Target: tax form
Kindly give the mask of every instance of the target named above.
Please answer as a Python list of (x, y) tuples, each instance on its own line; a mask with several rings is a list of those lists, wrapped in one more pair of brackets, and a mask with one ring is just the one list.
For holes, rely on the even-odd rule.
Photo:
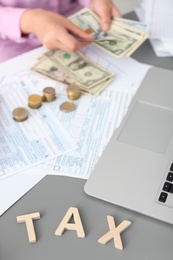
[[(82, 95), (79, 99), (75, 101), (77, 108), (73, 112), (65, 114), (59, 110), (59, 105), (67, 99), (65, 88), (59, 85), (57, 88), (58, 89), (59, 97), (56, 102), (49, 104), (50, 108), (59, 119), (70, 135), (78, 145), (78, 147), (75, 151), (67, 153), (58, 157), (38, 165), (38, 167), (49, 171), (50, 174), (64, 175), (77, 177), (87, 179), (92, 171), (114, 131), (117, 128), (126, 112), (129, 104), (133, 96), (150, 66), (143, 64), (141, 64), (133, 59), (128, 57), (124, 57), (120, 59), (116, 59), (98, 49), (96, 46), (90, 45), (82, 50), (84, 54), (98, 64), (109, 70), (111, 72), (115, 74), (115, 77), (111, 84), (106, 88), (102, 94), (94, 98)], [(30, 74), (30, 78), (39, 77), (33, 74)], [(57, 82), (52, 81), (52, 83), (56, 89)], [(39, 83), (36, 88), (39, 89)]]
[[(66, 152), (76, 149), (77, 146), (58, 119), (47, 105), (45, 102), (39, 109), (33, 109), (29, 108), (27, 103), (29, 95), (34, 94), (38, 91), (34, 88), (34, 83), (25, 79), (25, 77), (18, 78), (11, 82), (1, 86), (0, 93), (0, 170), (0, 179), (7, 177), (9, 175), (28, 168), (44, 161), (58, 156)], [(28, 119), (24, 122), (14, 122), (12, 115), (12, 110), (17, 107), (23, 107), (27, 108), (29, 115)]]
[[(4, 127), (5, 131), (3, 138), (8, 134), (12, 134), (10, 125), (15, 127), (14, 131), (19, 138), (23, 130), (20, 123), (14, 123), (10, 115), (12, 107), (7, 98), (7, 93), (10, 95), (12, 88), (11, 82), (21, 88), (25, 87), (24, 96), (35, 93), (42, 94), (43, 87), (50, 86), (55, 87), (57, 94), (57, 98), (55, 102), (44, 104), (42, 108), (48, 111), (59, 127), (55, 133), (58, 135), (58, 139), (66, 140), (70, 149), (65, 149), (66, 153), (58, 153), (59, 155), (43, 161), (33, 168), (28, 168), (31, 163), (28, 163), (26, 170), (16, 174), (10, 175), (10, 178), (3, 179), (0, 176), (0, 191), (1, 197), (0, 216), (6, 210), (39, 181), (45, 174), (64, 175), (87, 179), (102, 153), (113, 132), (121, 121), (131, 99), (138, 88), (149, 67), (149, 66), (140, 63), (129, 57), (124, 57), (118, 60), (106, 54), (93, 45), (89, 45), (81, 51), (95, 62), (115, 73), (114, 81), (106, 88), (102, 94), (94, 98), (87, 96), (83, 96), (78, 100), (75, 101), (77, 109), (70, 113), (64, 113), (59, 110), (59, 106), (62, 102), (67, 101), (67, 96), (65, 87), (52, 80), (46, 78), (38, 74), (33, 73), (29, 69), (33, 64), (35, 58), (46, 51), (45, 47), (41, 47), (18, 57), (0, 65), (0, 77), (1, 87), (5, 85), (1, 83), (6, 82), (8, 90), (6, 94), (4, 106), (6, 111), (8, 108), (10, 124)], [(27, 105), (27, 100), (22, 97), (22, 101), (26, 103), (20, 103), (18, 94), (16, 105)], [(34, 124), (37, 122), (37, 110), (30, 111), (36, 114)], [(3, 145), (1, 132), (1, 138), (0, 149), (3, 149), (1, 145)], [(30, 113), (28, 120), (34, 120)], [(1, 110), (2, 104), (0, 100), (0, 110), (4, 116)], [(46, 121), (42, 124), (45, 128)], [(26, 137), (31, 141), (28, 136), (28, 130)], [(12, 99), (12, 105), (15, 100)], [(33, 132), (32, 128), (29, 132)], [(69, 134), (71, 138), (69, 141)], [(9, 188), (11, 191), (9, 195)], [(39, 176), (36, 176), (37, 172)]]

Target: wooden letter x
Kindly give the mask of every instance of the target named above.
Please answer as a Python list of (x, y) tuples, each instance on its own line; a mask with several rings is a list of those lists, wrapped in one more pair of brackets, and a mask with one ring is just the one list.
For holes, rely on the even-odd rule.
[(120, 234), (122, 232), (126, 229), (131, 225), (131, 222), (126, 220), (125, 220), (120, 224), (116, 227), (115, 225), (114, 218), (111, 216), (107, 216), (108, 223), (110, 230), (97, 241), (100, 243), (105, 244), (110, 240), (111, 240), (113, 237), (114, 241), (115, 248), (122, 250), (123, 248), (123, 247)]
[(29, 243), (33, 243), (36, 242), (36, 238), (35, 231), (33, 223), (33, 219), (40, 219), (40, 213), (38, 212), (34, 213), (25, 215), (17, 216), (17, 222), (19, 223), (26, 222), (26, 226), (28, 235)]
[[(61, 236), (63, 233), (65, 229), (70, 230), (76, 230), (78, 237), (85, 237), (84, 229), (83, 228), (79, 213), (77, 208), (73, 207), (70, 207), (60, 224), (55, 232), (55, 235), (57, 235)], [(73, 214), (74, 219), (74, 223), (68, 223), (72, 216)]]

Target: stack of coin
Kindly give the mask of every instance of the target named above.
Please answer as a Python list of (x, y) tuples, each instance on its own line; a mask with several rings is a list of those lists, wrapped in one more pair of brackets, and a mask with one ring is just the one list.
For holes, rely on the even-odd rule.
[(12, 113), (13, 115), (13, 119), (17, 122), (21, 122), (25, 121), (28, 117), (28, 113), (27, 109), (26, 109), (22, 107), (18, 107), (14, 109)]
[(45, 87), (43, 90), (44, 96), (43, 97), (43, 101), (46, 102), (50, 102), (55, 100), (56, 99), (56, 95), (55, 90), (53, 87)]
[(75, 103), (67, 101), (67, 102), (62, 103), (60, 106), (60, 110), (64, 112), (69, 112), (73, 111), (76, 107)]
[(80, 89), (77, 85), (73, 84), (70, 84), (67, 88), (67, 90), (66, 88), (68, 98), (72, 100), (75, 100), (79, 98), (81, 93)]
[(40, 107), (42, 103), (42, 97), (41, 96), (37, 94), (32, 94), (34, 95), (30, 95), (28, 98), (28, 106), (31, 108), (36, 109)]

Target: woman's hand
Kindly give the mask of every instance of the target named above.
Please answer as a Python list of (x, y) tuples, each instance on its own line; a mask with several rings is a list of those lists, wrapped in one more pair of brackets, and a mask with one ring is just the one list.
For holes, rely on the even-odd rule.
[(71, 52), (75, 50), (85, 46), (88, 44), (87, 42), (79, 41), (72, 36), (73, 35), (88, 41), (93, 39), (93, 37), (85, 32), (73, 23), (68, 19), (58, 14), (40, 9), (29, 9), (23, 12), (20, 23), (21, 30), (23, 34), (28, 34), (32, 33), (35, 34), (42, 44), (49, 49), (59, 49)]
[(121, 14), (117, 8), (113, 3), (112, 0), (91, 0), (90, 3), (89, 8), (94, 12), (100, 17), (101, 28), (104, 32), (105, 31), (109, 30), (111, 22), (111, 19), (114, 17), (121, 17)]

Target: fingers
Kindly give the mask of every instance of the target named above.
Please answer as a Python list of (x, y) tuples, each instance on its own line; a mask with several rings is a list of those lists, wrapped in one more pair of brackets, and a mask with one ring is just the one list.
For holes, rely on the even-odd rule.
[[(73, 51), (81, 48), (84, 47), (89, 44), (87, 41), (90, 41), (94, 39), (94, 36), (88, 34), (80, 28), (74, 24), (74, 23), (67, 19), (65, 22), (65, 31), (63, 27), (62, 29), (63, 29), (61, 41), (65, 42), (65, 46), (66, 50)], [(79, 37), (79, 38), (84, 40), (82, 41), (77, 41), (79, 40), (75, 39), (75, 36)], [(70, 34), (71, 32), (74, 36), (74, 37)], [(86, 43), (85, 41), (86, 39)]]
[(101, 8), (99, 13), (101, 28), (104, 32), (105, 31), (109, 30), (111, 22), (111, 11), (109, 7), (107, 6), (102, 6), (102, 8)]
[(122, 17), (122, 16), (120, 12), (116, 6), (115, 6), (111, 0), (110, 1), (106, 0), (97, 0), (93, 1), (91, 0), (90, 7), (90, 9), (98, 15), (100, 19), (100, 25), (102, 30), (104, 31), (108, 31), (110, 29), (111, 21), (113, 17)]
[(110, 29), (111, 21), (112, 17), (122, 17), (120, 12), (114, 5), (111, 10), (109, 7), (110, 6), (103, 6), (102, 9), (100, 9), (99, 15), (100, 19), (101, 29), (104, 31), (108, 31)]
[(77, 45), (72, 44), (69, 46), (65, 45), (62, 43), (58, 41), (53, 41), (55, 42), (50, 45), (45, 46), (46, 48), (50, 50), (54, 50), (58, 49), (69, 52), (72, 52), (79, 49), (84, 47), (88, 45), (90, 43), (86, 42), (81, 43), (83, 44)]
[(114, 8), (112, 10), (112, 17), (121, 18), (122, 16), (119, 10), (117, 10), (119, 9), (114, 6)]
[[(82, 42), (77, 40), (77, 39), (67, 31), (68, 27), (67, 29), (62, 27), (59, 33), (60, 37), (60, 39), (58, 36), (57, 40), (62, 43), (63, 43), (65, 49), (69, 51), (73, 51), (86, 46), (89, 43), (82, 41)], [(88, 35), (79, 28), (76, 26), (70, 26), (70, 30), (73, 34), (78, 36), (79, 37), (83, 39), (93, 39), (93, 36), (90, 36)]]
[(87, 45), (88, 43), (81, 41), (83, 42), (81, 42), (76, 39), (71, 35), (73, 34), (81, 38), (91, 40), (95, 37), (91, 36), (93, 35), (89, 35), (80, 28), (74, 24), (68, 19), (60, 15), (55, 14), (47, 11), (45, 11), (37, 23), (35, 34), (42, 43), (43, 45), (49, 49), (60, 49), (72, 52), (73, 51), (77, 49), (81, 48)]
[(83, 42), (79, 44), (77, 43), (78, 44), (71, 43), (69, 46), (68, 44), (66, 45), (59, 41), (57, 40), (55, 40), (49, 44), (43, 44), (47, 49), (51, 50), (60, 49), (64, 51), (71, 52), (72, 52), (79, 49), (84, 47), (88, 45), (90, 43), (88, 42)]
[(111, 22), (111, 18), (116, 17), (122, 17), (122, 16), (119, 10), (118, 10), (114, 5), (110, 11), (110, 8), (105, 6), (104, 8), (103, 6), (99, 14), (100, 18), (101, 25), (101, 29), (104, 31), (108, 31), (110, 28)]
[(72, 52), (80, 48), (84, 47), (89, 43), (87, 42), (81, 42), (77, 40), (71, 35), (68, 32), (65, 27), (59, 26), (55, 30), (46, 35), (46, 37), (44, 40), (43, 45), (49, 49), (63, 49), (61, 50)]

